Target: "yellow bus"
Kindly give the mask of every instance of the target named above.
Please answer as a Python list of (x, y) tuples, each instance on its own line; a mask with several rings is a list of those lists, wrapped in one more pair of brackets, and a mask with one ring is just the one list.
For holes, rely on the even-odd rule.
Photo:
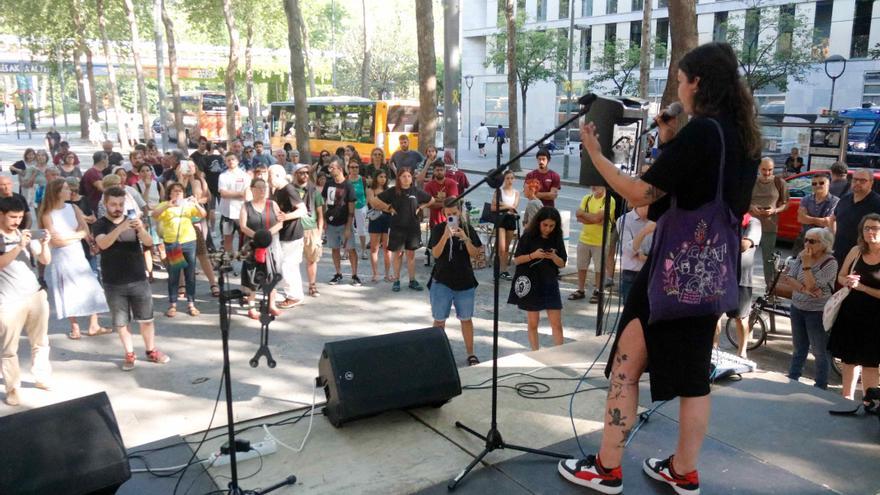
[[(317, 97), (308, 99), (310, 150), (313, 158), (317, 158), (322, 150), (328, 150), (332, 155), (338, 147), (353, 145), (364, 163), (368, 163), (370, 153), (374, 147), (382, 148), (388, 158), (399, 146), (399, 135), (409, 136), (411, 149), (418, 149), (418, 130), (417, 117), (419, 106), (417, 101), (405, 100), (373, 100), (356, 97)], [(295, 117), (294, 102), (270, 103), (270, 141), (272, 149), (281, 148), (287, 143), (296, 148), (294, 127)]]
[[(227, 142), (226, 123), (226, 97), (225, 93), (199, 90), (181, 93), (181, 104), (183, 112), (183, 124), (188, 146), (196, 146), (199, 137), (205, 137), (210, 142)], [(175, 124), (173, 106), (166, 113), (168, 121), (166, 127), (170, 132), (169, 137), (176, 139), (177, 133)], [(235, 118), (236, 138), (241, 134), (241, 119), (238, 102), (236, 97), (235, 108)]]

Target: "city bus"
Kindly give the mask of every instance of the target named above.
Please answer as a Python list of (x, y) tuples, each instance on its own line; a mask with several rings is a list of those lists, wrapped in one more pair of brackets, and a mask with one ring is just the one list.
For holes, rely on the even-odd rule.
[[(373, 100), (356, 97), (317, 97), (308, 99), (310, 152), (315, 159), (323, 149), (334, 153), (337, 148), (349, 145), (354, 146), (364, 163), (368, 163), (371, 150), (376, 147), (383, 149), (387, 158), (399, 148), (399, 135), (408, 135), (411, 149), (418, 149), (418, 130), (417, 117), (419, 106), (417, 101), (403, 100)], [(281, 148), (288, 142), (295, 148), (295, 110), (293, 101), (270, 103), (270, 128), (272, 149)]]
[[(211, 142), (227, 142), (226, 123), (226, 93), (207, 91), (189, 91), (181, 94), (181, 104), (183, 112), (183, 124), (188, 146), (195, 146), (199, 138), (204, 136)], [(173, 105), (166, 113), (168, 121), (166, 127), (169, 131), (169, 137), (173, 140), (177, 138), (177, 132), (174, 120)], [(235, 107), (235, 122), (236, 136), (240, 135), (241, 129), (241, 119), (238, 102), (236, 98)]]

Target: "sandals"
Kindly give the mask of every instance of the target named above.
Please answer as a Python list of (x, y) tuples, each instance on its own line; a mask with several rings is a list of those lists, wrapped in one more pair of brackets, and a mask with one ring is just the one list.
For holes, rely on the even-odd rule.
[(219, 297), (220, 295), (220, 289), (218, 285), (213, 283), (210, 287), (212, 297)]
[(467, 362), (468, 366), (472, 366), (476, 365), (480, 363), (479, 359), (474, 355), (469, 355), (467, 359)]
[(309, 296), (314, 297), (319, 297), (320, 293), (316, 285), (314, 284), (310, 284), (309, 287)]
[(90, 337), (98, 336), (113, 333), (113, 329), (104, 327), (99, 327), (97, 331), (94, 332), (90, 331), (89, 332), (85, 334)]
[(568, 300), (580, 300), (585, 298), (586, 297), (585, 292), (584, 290), (576, 290), (571, 294), (569, 295)]
[(194, 317), (198, 316), (202, 313), (192, 304), (188, 306), (187, 311), (189, 315)]
[(172, 318), (176, 316), (177, 312), (177, 311), (176, 307), (172, 306), (165, 312), (165, 316), (169, 318)]
[(178, 297), (180, 297), (182, 298), (186, 296), (186, 287), (184, 286), (179, 286), (178, 291)]
[(255, 309), (253, 308), (249, 308), (247, 312), (248, 317), (254, 320), (259, 320), (260, 318), (260, 313)]
[(385, 282), (392, 283), (396, 280), (395, 279), (389, 275), (386, 275), (384, 278)]
[(79, 329), (75, 329), (77, 330), (71, 330), (71, 331), (67, 333), (67, 337), (72, 340), (80, 340), (82, 336), (82, 335)]

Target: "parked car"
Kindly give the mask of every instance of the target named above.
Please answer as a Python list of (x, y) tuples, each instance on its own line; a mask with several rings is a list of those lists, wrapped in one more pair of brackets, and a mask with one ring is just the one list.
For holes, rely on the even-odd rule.
[[(789, 194), (788, 208), (780, 214), (777, 239), (788, 241), (794, 241), (797, 237), (801, 229), (801, 225), (797, 220), (797, 212), (802, 198), (812, 193), (811, 182), (813, 175), (822, 174), (830, 175), (830, 170), (812, 170), (791, 176), (785, 179)], [(880, 193), (880, 170), (875, 170), (873, 190)], [(848, 172), (848, 180), (851, 182), (853, 171), (851, 168)]]

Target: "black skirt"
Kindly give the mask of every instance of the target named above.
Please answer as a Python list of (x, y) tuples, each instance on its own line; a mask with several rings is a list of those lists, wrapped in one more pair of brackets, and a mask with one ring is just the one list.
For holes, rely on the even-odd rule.
[(698, 397), (708, 395), (710, 391), (711, 356), (716, 325), (720, 315), (711, 315), (660, 321), (648, 325), (649, 315), (648, 284), (651, 261), (650, 257), (635, 279), (620, 319), (614, 343), (605, 370), (605, 375), (609, 378), (620, 338), (628, 323), (635, 319), (640, 321), (647, 349), (648, 358), (647, 369), (649, 373), (652, 401), (670, 400), (676, 397)]

